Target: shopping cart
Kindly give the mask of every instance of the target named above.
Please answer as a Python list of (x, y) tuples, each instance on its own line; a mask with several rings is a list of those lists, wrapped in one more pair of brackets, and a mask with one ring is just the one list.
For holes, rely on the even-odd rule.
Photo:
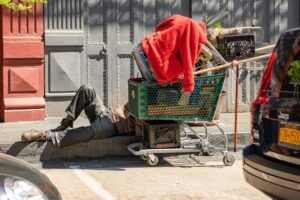
[[(235, 160), (233, 155), (228, 152), (228, 140), (226, 134), (218, 124), (213, 122), (216, 110), (224, 82), (227, 75), (227, 69), (211, 72), (194, 77), (195, 83), (194, 91), (188, 96), (181, 95), (181, 81), (171, 85), (163, 86), (153, 82), (146, 82), (141, 78), (129, 79), (128, 84), (129, 104), (128, 104), (131, 115), (140, 120), (162, 120), (160, 121), (170, 120), (178, 122), (181, 130), (180, 145), (178, 148), (148, 148), (142, 143), (136, 143), (128, 145), (128, 150), (133, 154), (139, 156), (151, 166), (157, 165), (159, 161), (157, 154), (195, 154), (212, 156), (217, 151), (223, 152), (223, 160), (224, 164), (229, 166), (233, 164)], [(227, 63), (214, 47), (209, 42), (205, 47), (205, 53), (200, 55), (196, 64), (195, 71)], [(204, 132), (197, 131), (185, 122), (201, 122), (204, 128)], [(213, 124), (218, 128), (219, 133), (209, 133), (206, 123)]]

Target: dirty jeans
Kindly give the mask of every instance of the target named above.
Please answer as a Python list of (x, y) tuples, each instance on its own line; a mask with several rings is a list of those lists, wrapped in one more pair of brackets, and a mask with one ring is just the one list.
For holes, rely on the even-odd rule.
[(78, 90), (72, 100), (69, 106), (67, 107), (66, 112), (70, 117), (76, 120), (80, 113), (84, 110), (86, 115), (90, 121), (90, 125), (88, 126), (71, 129), (63, 131), (53, 132), (48, 132), (48, 140), (52, 141), (53, 145), (61, 147), (71, 145), (82, 142), (88, 141), (92, 139), (101, 139), (111, 137), (117, 135), (117, 130), (115, 124), (111, 121), (111, 116), (108, 110), (103, 104), (102, 100), (96, 95), (95, 89), (86, 85), (82, 85)]

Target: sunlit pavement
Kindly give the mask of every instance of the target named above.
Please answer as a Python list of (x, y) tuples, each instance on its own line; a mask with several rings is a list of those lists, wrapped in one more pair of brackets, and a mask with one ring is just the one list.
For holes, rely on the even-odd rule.
[(97, 160), (58, 162), (49, 163), (38, 167), (43, 173), (47, 175), (50, 179), (58, 188), (64, 200), (85, 199), (117, 199), (126, 200), (130, 199), (134, 200), (143, 199), (149, 200), (164, 199), (178, 200), (187, 199), (239, 199), (237, 200), (245, 199), (254, 200), (271, 198), (247, 184), (244, 180), (242, 170), (242, 162), (239, 157), (234, 165), (229, 167), (224, 165), (219, 157), (208, 162), (206, 158), (202, 157), (176, 156), (172, 156), (160, 161), (159, 165), (155, 167), (149, 167), (145, 162), (136, 157), (121, 157), (105, 158)]

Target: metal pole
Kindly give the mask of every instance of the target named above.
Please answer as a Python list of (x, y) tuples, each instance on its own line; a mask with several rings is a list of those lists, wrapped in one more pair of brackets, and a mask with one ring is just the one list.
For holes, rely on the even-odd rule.
[[(230, 65), (231, 67), (233, 63), (231, 62), (232, 63), (227, 63), (217, 66), (212, 67), (205, 69), (203, 69), (193, 73), (195, 75), (197, 75), (209, 72), (210, 71), (221, 70), (219, 69), (228, 68)], [(235, 60), (236, 64), (241, 64), (252, 61), (255, 61), (267, 58), (271, 56), (271, 54), (264, 54), (266, 55), (262, 55), (246, 59), (237, 61), (236, 62)]]
[(275, 46), (275, 44), (273, 44), (268, 46), (257, 48), (256, 47), (255, 52), (264, 51), (264, 50), (273, 49)]
[(239, 88), (239, 64), (236, 64), (236, 83), (235, 87), (236, 91), (235, 92), (235, 117), (234, 134), (234, 152), (238, 151), (237, 150), (238, 136), (237, 130), (238, 126), (237, 128), (238, 120), (238, 98), (239, 90), (238, 92)]

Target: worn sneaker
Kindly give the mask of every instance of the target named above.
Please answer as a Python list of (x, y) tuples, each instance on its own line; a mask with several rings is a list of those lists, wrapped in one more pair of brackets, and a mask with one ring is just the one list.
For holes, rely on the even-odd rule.
[(68, 117), (63, 118), (60, 125), (59, 126), (55, 128), (50, 130), (51, 132), (55, 132), (62, 131), (69, 129), (69, 128), (73, 128), (73, 121), (74, 121), (71, 117), (67, 116)]
[(46, 141), (47, 135), (45, 132), (36, 130), (28, 130), (30, 131), (26, 131), (22, 133), (21, 140), (23, 142), (41, 141)]

